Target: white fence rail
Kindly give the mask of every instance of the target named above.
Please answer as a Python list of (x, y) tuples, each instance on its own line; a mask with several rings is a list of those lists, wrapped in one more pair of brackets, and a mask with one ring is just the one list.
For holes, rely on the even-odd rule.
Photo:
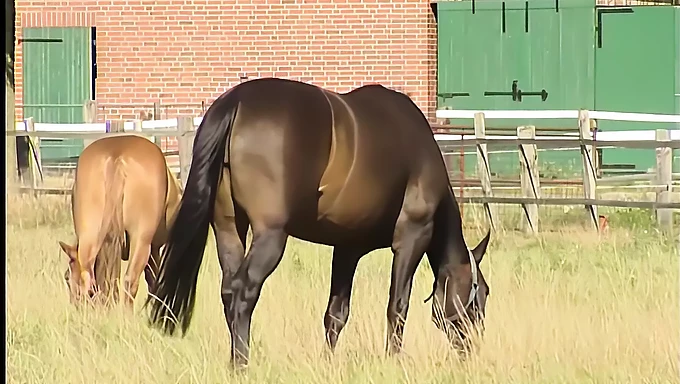
[[(471, 119), (475, 134), (433, 134), (442, 149), (451, 145), (474, 148), (478, 158), (477, 172), (484, 194), (480, 197), (461, 197), (462, 202), (484, 203), (493, 226), (493, 213), (492, 204), (521, 204), (527, 213), (528, 226), (532, 232), (537, 231), (538, 205), (584, 205), (588, 207), (594, 228), (598, 228), (597, 205), (650, 208), (655, 209), (662, 227), (668, 228), (672, 226), (671, 211), (680, 208), (679, 204), (671, 203), (670, 198), (672, 187), (672, 150), (680, 148), (680, 115), (661, 115), (590, 111), (500, 111), (440, 110), (435, 113), (438, 119)], [(606, 201), (596, 199), (596, 179), (597, 167), (593, 154), (595, 147), (647, 148), (656, 150), (657, 168), (653, 178), (658, 191), (656, 201)], [(8, 136), (93, 139), (130, 132), (151, 136), (177, 137), (179, 142), (180, 177), (185, 180), (190, 165), (193, 134), (202, 121), (202, 117), (181, 117), (175, 119), (126, 122), (119, 121), (102, 123), (78, 124), (60, 124), (34, 123), (30, 120), (17, 123), (17, 132), (7, 132)], [(582, 199), (545, 199), (540, 197), (540, 181), (537, 162), (538, 153), (537, 146), (577, 150), (581, 152), (583, 163), (583, 185), (584, 195)], [(524, 196), (520, 198), (493, 197), (491, 174), (488, 168), (488, 156), (487, 145), (514, 145), (519, 149), (521, 167), (520, 180)], [(573, 132), (541, 137), (535, 126), (528, 125), (517, 128), (517, 135), (486, 135), (485, 119), (574, 119)], [(671, 129), (644, 130), (607, 132), (598, 131), (595, 140), (592, 130), (596, 120), (630, 121), (669, 124)], [(107, 133), (112, 130), (118, 133)]]

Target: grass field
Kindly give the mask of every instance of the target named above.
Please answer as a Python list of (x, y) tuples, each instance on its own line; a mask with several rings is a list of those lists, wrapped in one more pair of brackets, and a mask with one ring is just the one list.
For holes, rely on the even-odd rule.
[[(228, 366), (229, 340), (219, 297), (219, 270), (211, 237), (199, 282), (196, 313), (187, 337), (165, 337), (148, 327), (140, 305), (147, 294), (141, 289), (137, 312), (131, 315), (118, 308), (110, 312), (77, 311), (70, 306), (62, 278), (67, 262), (56, 241), (74, 239), (67, 198), (43, 197), (39, 199), (8, 197), (7, 252), (7, 383), (380, 383), (677, 383), (680, 322), (678, 253), (675, 242), (661, 236), (645, 222), (636, 224), (635, 214), (620, 214), (611, 220), (611, 231), (600, 239), (577, 225), (564, 225), (560, 231), (531, 238), (515, 232), (499, 232), (493, 239), (481, 267), (492, 289), (487, 306), (487, 330), (478, 354), (462, 363), (449, 353), (443, 334), (430, 322), (430, 305), (422, 302), (430, 292), (432, 277), (425, 259), (418, 268), (405, 335), (405, 353), (396, 359), (384, 357), (385, 319), (391, 256), (387, 251), (374, 252), (360, 262), (353, 294), (350, 319), (340, 339), (336, 355), (329, 361), (323, 357), (323, 315), (327, 301), (331, 248), (290, 240), (283, 262), (266, 283), (254, 316), (252, 337), (253, 359), (247, 376), (233, 375)], [(484, 233), (472, 229), (465, 234), (470, 247), (476, 244)]]

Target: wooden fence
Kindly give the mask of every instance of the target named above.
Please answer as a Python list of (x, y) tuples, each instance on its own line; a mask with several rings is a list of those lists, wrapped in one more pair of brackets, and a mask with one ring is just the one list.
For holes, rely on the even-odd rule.
[[(523, 209), (527, 232), (538, 233), (538, 205), (582, 205), (586, 207), (592, 228), (598, 231), (601, 224), (597, 206), (648, 208), (656, 210), (658, 223), (663, 230), (671, 230), (673, 211), (680, 209), (680, 204), (671, 202), (671, 193), (673, 189), (672, 149), (680, 149), (680, 129), (638, 132), (636, 137), (630, 136), (630, 132), (601, 132), (594, 140), (592, 129), (597, 119), (604, 120), (650, 121), (680, 125), (680, 115), (656, 115), (585, 111), (463, 111), (443, 110), (437, 112), (437, 118), (472, 118), (473, 130), (468, 133), (434, 133), (435, 138), (445, 154), (451, 147), (464, 148), (473, 148), (477, 156), (477, 180), (483, 196), (458, 196), (460, 202), (483, 204), (489, 223), (494, 229), (498, 224), (497, 204), (519, 204)], [(184, 185), (188, 174), (194, 133), (203, 118), (180, 117), (175, 119), (139, 121), (108, 121), (104, 123), (78, 124), (47, 124), (33, 123), (31, 118), (17, 124), (17, 132), (8, 132), (7, 136), (28, 136), (33, 152), (29, 175), (30, 182), (23, 189), (35, 193), (68, 194), (68, 190), (41, 187), (41, 170), (39, 144), (40, 138), (79, 138), (92, 141), (103, 137), (132, 133), (149, 137), (178, 137), (179, 151), (166, 153), (167, 156), (179, 155), (179, 175)], [(597, 184), (606, 180), (598, 178), (597, 166), (594, 155), (596, 148), (609, 148), (613, 147), (656, 149), (656, 168), (652, 178), (656, 195), (656, 201), (597, 200)], [(570, 148), (580, 151), (583, 170), (583, 198), (541, 198), (541, 182), (538, 170), (538, 147), (545, 148)], [(505, 146), (512, 145), (517, 147), (520, 164), (519, 186), (523, 197), (504, 197), (494, 196), (493, 182), (489, 165), (488, 146)], [(514, 137), (487, 134), (486, 119), (522, 119), (541, 118), (575, 119), (574, 130), (578, 136), (541, 136), (536, 133), (541, 130), (533, 126), (518, 126)]]

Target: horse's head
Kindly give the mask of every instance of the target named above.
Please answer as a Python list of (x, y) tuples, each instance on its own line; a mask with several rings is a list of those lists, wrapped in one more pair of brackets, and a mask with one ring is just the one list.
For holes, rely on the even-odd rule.
[(81, 301), (84, 296), (93, 297), (95, 293), (95, 287), (94, 272), (92, 268), (89, 270), (84, 270), (81, 265), (78, 259), (78, 245), (70, 245), (60, 241), (59, 244), (61, 248), (69, 258), (68, 267), (64, 274), (64, 278), (69, 291), (70, 301), (75, 304)]
[(479, 267), (486, 250), (490, 237), (490, 231), (473, 250), (468, 250), (466, 256), (461, 263), (457, 263), (441, 267), (435, 279), (432, 312), (433, 321), (437, 327), (446, 333), (454, 348), (462, 352), (468, 352), (472, 346), (471, 338), (476, 332), (479, 336), (483, 332), (486, 302), (489, 294), (489, 287)]

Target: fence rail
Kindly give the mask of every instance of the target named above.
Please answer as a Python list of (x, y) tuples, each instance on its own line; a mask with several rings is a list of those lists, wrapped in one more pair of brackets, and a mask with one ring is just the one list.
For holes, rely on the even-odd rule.
[[(586, 207), (593, 229), (599, 230), (600, 220), (597, 207), (622, 207), (654, 209), (661, 229), (668, 230), (672, 229), (672, 212), (680, 209), (680, 203), (670, 202), (673, 189), (672, 149), (680, 149), (680, 115), (661, 115), (588, 111), (479, 111), (439, 110), (436, 117), (446, 119), (473, 119), (472, 129), (456, 132), (448, 126), (437, 126), (435, 132), (446, 130), (450, 133), (434, 133), (434, 137), (443, 153), (470, 148), (477, 154), (476, 180), (467, 179), (461, 182), (473, 183), (483, 196), (464, 196), (461, 189), (459, 202), (483, 204), (491, 227), (495, 228), (497, 221), (496, 204), (518, 204), (523, 208), (526, 218), (524, 228), (527, 232), (538, 233), (539, 205), (581, 205)], [(28, 136), (33, 148), (38, 148), (40, 138), (77, 138), (95, 140), (100, 138), (133, 133), (148, 137), (178, 137), (179, 149), (167, 155), (179, 155), (181, 181), (185, 184), (190, 164), (194, 133), (202, 121), (202, 117), (181, 117), (172, 119), (124, 122), (120, 121), (108, 121), (104, 123), (74, 124), (48, 124), (34, 123), (31, 118), (16, 124), (17, 132), (7, 132), (7, 136)], [(599, 179), (594, 153), (596, 148), (656, 148), (656, 168), (653, 174), (630, 176), (626, 179)], [(539, 177), (538, 166), (539, 147), (580, 151), (584, 177), (580, 180), (564, 180), (560, 183)], [(630, 201), (597, 199), (598, 184), (632, 183), (637, 180), (645, 180), (650, 183), (656, 195), (655, 201)], [(492, 179), (489, 167), (489, 146), (515, 147), (520, 161), (519, 179), (509, 180)], [(575, 119), (572, 130), (563, 129), (555, 130), (549, 135), (539, 135), (546, 132), (531, 125), (517, 127), (514, 135), (509, 135), (510, 129), (490, 129), (487, 135), (486, 119)], [(640, 131), (604, 132), (593, 131), (597, 120), (608, 120), (665, 123), (678, 128)], [(542, 184), (569, 184), (583, 187), (583, 198), (541, 198)], [(68, 190), (42, 187), (39, 182), (40, 156), (34, 156), (31, 186), (22, 189), (34, 193), (69, 194)], [(522, 190), (522, 197), (506, 197), (494, 196), (494, 190), (505, 189), (517, 184), (513, 188)]]

